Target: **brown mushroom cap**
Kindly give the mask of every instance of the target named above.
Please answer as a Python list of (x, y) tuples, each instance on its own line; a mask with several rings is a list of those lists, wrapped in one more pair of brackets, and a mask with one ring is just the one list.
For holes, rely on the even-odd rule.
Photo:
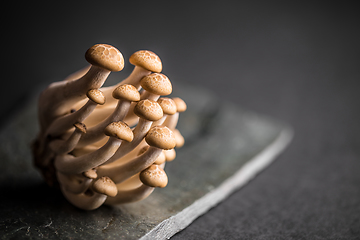
[(104, 132), (107, 136), (116, 137), (123, 140), (130, 142), (133, 140), (133, 133), (129, 126), (125, 123), (121, 121), (117, 121), (119, 122), (113, 122), (108, 125), (105, 129)]
[(116, 99), (123, 99), (129, 101), (139, 101), (140, 99), (140, 94), (136, 88), (132, 85), (128, 84), (124, 84), (117, 87), (115, 89), (112, 94), (112, 96)]
[(167, 95), (171, 94), (172, 90), (172, 85), (170, 81), (166, 75), (159, 73), (153, 73), (151, 74), (146, 76), (141, 79), (140, 83), (142, 87), (142, 88), (151, 93), (159, 95)]
[(86, 133), (86, 125), (84, 123), (80, 123), (78, 122), (74, 124), (74, 127), (79, 130), (83, 133)]
[(136, 66), (139, 66), (147, 70), (154, 72), (161, 72), (162, 70), (162, 63), (159, 57), (154, 53), (148, 50), (141, 50), (136, 52), (130, 56), (129, 61), (130, 63)]
[(117, 195), (118, 191), (116, 185), (109, 177), (105, 176), (101, 177), (94, 182), (92, 188), (94, 191), (111, 197), (115, 197)]
[(124, 60), (122, 55), (120, 51), (114, 47), (110, 45), (106, 44), (97, 44), (89, 48), (85, 54), (85, 57), (88, 62), (93, 65), (106, 69), (110, 71), (120, 71), (123, 69), (124, 65)]
[(168, 128), (164, 126), (155, 126), (150, 129), (145, 138), (145, 141), (151, 146), (167, 150), (167, 149), (171, 149), (175, 147), (176, 146), (176, 142), (175, 137), (172, 131)]
[(140, 173), (140, 180), (146, 185), (152, 187), (158, 187), (162, 188), (166, 186), (168, 182), (168, 178), (165, 172), (159, 165), (153, 164), (148, 168), (144, 170)]
[(163, 111), (164, 114), (171, 115), (175, 114), (177, 112), (177, 108), (175, 103), (171, 98), (161, 97), (163, 98), (159, 98), (157, 101), (161, 107)]
[(94, 102), (100, 105), (103, 105), (104, 104), (106, 100), (104, 95), (103, 92), (98, 89), (90, 89), (87, 93), (87, 97)]
[(187, 107), (186, 103), (180, 98), (178, 97), (174, 97), (173, 100), (175, 103), (177, 107), (177, 112), (182, 112), (186, 111)]
[(155, 101), (147, 99), (145, 99), (140, 101), (135, 105), (134, 109), (134, 113), (138, 116), (144, 119), (151, 121), (156, 121), (163, 117), (163, 111), (160, 105)]

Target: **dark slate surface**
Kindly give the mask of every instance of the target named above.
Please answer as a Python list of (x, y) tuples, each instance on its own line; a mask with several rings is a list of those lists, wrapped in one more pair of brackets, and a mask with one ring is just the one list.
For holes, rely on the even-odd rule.
[[(196, 218), (241, 186), (254, 175), (252, 172), (261, 170), (266, 165), (259, 163), (259, 168), (238, 173), (237, 171), (274, 143), (280, 146), (263, 156), (269, 162), (287, 145), (290, 135), (282, 140), (282, 135), (291, 134), (285, 125), (253, 113), (239, 110), (230, 104), (226, 104), (200, 88), (184, 88), (175, 84), (174, 96), (180, 96), (188, 103), (188, 110), (180, 116), (179, 128), (186, 139), (186, 145), (177, 151), (177, 158), (165, 167), (170, 181), (166, 188), (157, 190), (146, 200), (137, 203), (114, 207), (106, 206), (91, 212), (81, 211), (72, 206), (56, 191), (44, 186), (38, 173), (32, 166), (29, 145), (37, 134), (36, 101), (31, 103), (7, 124), (0, 135), (0, 139), (3, 144), (0, 148), (2, 167), (4, 172), (0, 179), (0, 185), (3, 195), (1, 203), (0, 226), (0, 234), (3, 239), (12, 238), (48, 239), (67, 238), (108, 239), (136, 239), (147, 234), (146, 239), (161, 239), (171, 236), (188, 225)], [(223, 182), (237, 173), (239, 177), (222, 186)]]
[[(185, 84), (203, 85), (215, 92), (219, 97), (247, 109), (289, 122), (295, 129), (296, 137), (290, 146), (280, 158), (249, 184), (175, 236), (172, 239), (356, 239), (360, 236), (360, 150), (359, 73), (360, 58), (360, 34), (358, 30), (360, 19), (356, 2), (314, 1), (261, 1), (241, 1), (173, 2), (141, 3), (133, 1), (119, 1), (103, 4), (77, 1), (70, 4), (48, 2), (40, 6), (32, 2), (8, 2), (6, 8), (9, 13), (3, 22), (2, 53), (2, 88), (0, 112), (2, 121), (26, 100), (25, 96), (38, 84), (60, 79), (86, 65), (83, 55), (87, 49), (95, 43), (105, 42), (117, 46), (127, 59), (134, 50), (149, 49), (159, 54), (164, 63), (164, 71), (172, 80), (173, 76)], [(125, 72), (115, 75), (121, 78), (133, 69), (126, 60)]]

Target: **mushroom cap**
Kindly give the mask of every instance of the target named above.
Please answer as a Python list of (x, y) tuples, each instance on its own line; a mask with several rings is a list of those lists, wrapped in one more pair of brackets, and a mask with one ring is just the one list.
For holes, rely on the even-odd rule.
[(106, 44), (96, 44), (90, 48), (86, 51), (85, 56), (86, 60), (91, 64), (108, 70), (111, 71), (121, 71), (124, 67), (124, 60), (122, 55), (120, 51), (114, 47), (110, 45)]
[(172, 90), (172, 85), (170, 81), (166, 75), (159, 73), (153, 73), (151, 74), (146, 76), (141, 79), (140, 83), (142, 87), (142, 88), (151, 93), (159, 95), (167, 95), (171, 94)]
[(104, 104), (106, 100), (104, 95), (103, 92), (98, 89), (90, 89), (87, 93), (87, 97), (91, 100), (97, 104), (102, 105)]
[(90, 169), (82, 173), (83, 176), (90, 179), (95, 179), (97, 178), (97, 174), (95, 170), (94, 169)]
[(155, 101), (147, 99), (145, 99), (140, 101), (135, 105), (134, 109), (134, 113), (141, 118), (151, 121), (156, 121), (163, 117), (163, 111), (160, 105)]
[(129, 61), (130, 63), (136, 66), (139, 66), (147, 70), (154, 72), (161, 72), (162, 70), (162, 63), (160, 59), (156, 54), (151, 51), (147, 50), (141, 50), (134, 53), (130, 56)]
[(125, 123), (121, 121), (117, 121), (119, 122), (113, 122), (108, 125), (105, 129), (104, 132), (107, 136), (114, 137), (130, 142), (133, 140), (133, 133), (129, 126)]
[(151, 146), (167, 150), (170, 149), (174, 148), (176, 146), (176, 142), (175, 137), (173, 133), (168, 127), (164, 126), (155, 126), (150, 129), (145, 138), (145, 141)]
[(171, 98), (161, 97), (163, 98), (159, 98), (157, 101), (161, 107), (163, 111), (164, 114), (171, 115), (175, 114), (177, 112), (177, 108), (175, 103)]
[(178, 97), (174, 97), (173, 100), (175, 103), (177, 107), (177, 112), (182, 112), (186, 111), (187, 107), (186, 103), (180, 98)]
[(151, 187), (158, 187), (162, 188), (166, 186), (168, 182), (168, 178), (165, 172), (159, 165), (153, 164), (148, 168), (142, 171), (139, 176), (140, 176), (140, 179), (142, 182), (144, 184)]
[(112, 96), (116, 99), (121, 99), (129, 101), (139, 101), (140, 99), (140, 94), (136, 88), (132, 85), (128, 84), (124, 84), (117, 87), (115, 89), (112, 94)]
[(87, 129), (85, 124), (83, 123), (78, 122), (74, 124), (74, 127), (80, 131), (85, 134)]
[(109, 177), (105, 176), (99, 178), (93, 183), (92, 188), (95, 192), (106, 195), (111, 197), (115, 197), (117, 195), (118, 191), (116, 185)]

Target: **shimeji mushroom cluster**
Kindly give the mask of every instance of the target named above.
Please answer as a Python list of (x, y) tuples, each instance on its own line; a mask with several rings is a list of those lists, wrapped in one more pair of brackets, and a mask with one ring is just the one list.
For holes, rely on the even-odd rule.
[(183, 100), (177, 97), (172, 98), (164, 97), (172, 92), (172, 86), (168, 77), (161, 73), (162, 65), (160, 58), (153, 52), (145, 50), (138, 51), (131, 55), (129, 62), (135, 66), (131, 74), (125, 79), (114, 86), (108, 87), (101, 87), (112, 71), (121, 71), (124, 66), (124, 60), (120, 51), (111, 45), (103, 44), (97, 44), (88, 49), (85, 55), (86, 60), (91, 64), (88, 68), (79, 71), (71, 75), (63, 81), (50, 84), (40, 95), (38, 106), (38, 115), (40, 127), (40, 131), (33, 145), (34, 164), (40, 169), (47, 183), (51, 186), (59, 186), (66, 199), (77, 207), (88, 210), (96, 209), (103, 204), (119, 204), (137, 201), (145, 198), (151, 194), (155, 187), (166, 187), (168, 179), (164, 170), (165, 162), (173, 160), (176, 155), (174, 147), (181, 147), (184, 143), (184, 139), (176, 127), (179, 117), (179, 113), (186, 110), (186, 105)]

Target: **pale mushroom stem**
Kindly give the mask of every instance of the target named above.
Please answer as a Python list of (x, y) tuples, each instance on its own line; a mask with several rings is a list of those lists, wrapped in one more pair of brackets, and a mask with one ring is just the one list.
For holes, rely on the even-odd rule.
[(58, 118), (52, 122), (46, 132), (45, 136), (49, 135), (52, 136), (59, 136), (70, 129), (76, 122), (82, 122), (91, 114), (98, 104), (92, 101), (93, 100), (88, 100), (86, 104), (80, 109), (77, 111), (63, 116)]
[(105, 137), (104, 130), (106, 126), (112, 122), (120, 121), (123, 120), (127, 113), (128, 113), (131, 102), (123, 100), (119, 100), (117, 105), (115, 109), (111, 115), (100, 123), (92, 127), (87, 130), (86, 134), (83, 135), (78, 143), (77, 148), (80, 148), (101, 140)]
[(153, 192), (155, 188), (154, 187), (150, 187), (143, 184), (137, 188), (129, 190), (118, 190), (118, 194), (114, 197), (108, 197), (105, 202), (105, 204), (112, 205), (114, 205), (128, 203), (139, 201), (146, 198), (147, 197)]
[(114, 154), (121, 144), (122, 140), (115, 137), (110, 137), (105, 145), (99, 149), (91, 153), (77, 157), (69, 154), (63, 155), (58, 155), (55, 160), (55, 166), (58, 171), (69, 174), (79, 174), (88, 170), (96, 167), (106, 162)]
[(49, 124), (56, 118), (63, 115), (69, 113), (73, 105), (82, 100), (86, 98), (86, 94), (88, 90), (97, 88), (96, 89), (101, 87), (107, 78), (111, 71), (107, 70), (103, 68), (92, 65), (88, 72), (83, 76), (77, 80), (63, 81), (54, 83), (50, 85), (47, 89), (43, 91), (39, 99), (39, 114), (40, 112), (39, 118), (40, 124), (42, 129), (46, 129)]
[(86, 193), (75, 194), (68, 191), (63, 187), (61, 187), (61, 190), (66, 199), (72, 204), (77, 207), (84, 210), (93, 210), (99, 208), (105, 201), (107, 197), (107, 195), (102, 194), (91, 191), (88, 195), (87, 191)]
[(75, 127), (75, 129), (73, 133), (65, 140), (58, 139), (54, 140), (49, 143), (49, 146), (53, 152), (54, 151), (57, 154), (61, 155), (62, 154), (66, 154), (72, 151), (77, 145), (81, 137), (85, 132), (86, 131), (85, 128), (81, 129), (82, 128)]
[(61, 186), (66, 190), (74, 194), (79, 194), (85, 192), (89, 187), (93, 180), (82, 176), (83, 177), (81, 177), (77, 175), (70, 175), (64, 174), (58, 171), (56, 172), (57, 178)]
[(148, 91), (144, 90), (141, 95), (141, 99), (147, 99), (151, 100), (156, 101), (159, 99), (160, 95), (154, 94)]
[(179, 116), (179, 112), (176, 112), (175, 114), (167, 116), (165, 121), (164, 121), (162, 125), (165, 126), (167, 126), (169, 129), (174, 130), (176, 127), (178, 122)]
[(64, 80), (65, 81), (69, 81), (78, 79), (82, 77), (88, 72), (91, 67), (91, 65), (89, 65), (85, 67), (67, 76)]
[(150, 146), (146, 152), (139, 156), (123, 164), (119, 164), (111, 167), (112, 168), (107, 168), (106, 166), (98, 168), (97, 173), (100, 176), (108, 176), (117, 184), (122, 182), (129, 178), (135, 174), (145, 169), (153, 164), (162, 152), (162, 149)]
[(134, 136), (133, 140), (130, 142), (124, 142), (119, 148), (116, 152), (106, 163), (106, 164), (111, 163), (122, 157), (134, 149), (144, 138), (147, 132), (148, 132), (152, 125), (152, 121), (140, 118), (138, 123), (134, 130), (133, 129)]

